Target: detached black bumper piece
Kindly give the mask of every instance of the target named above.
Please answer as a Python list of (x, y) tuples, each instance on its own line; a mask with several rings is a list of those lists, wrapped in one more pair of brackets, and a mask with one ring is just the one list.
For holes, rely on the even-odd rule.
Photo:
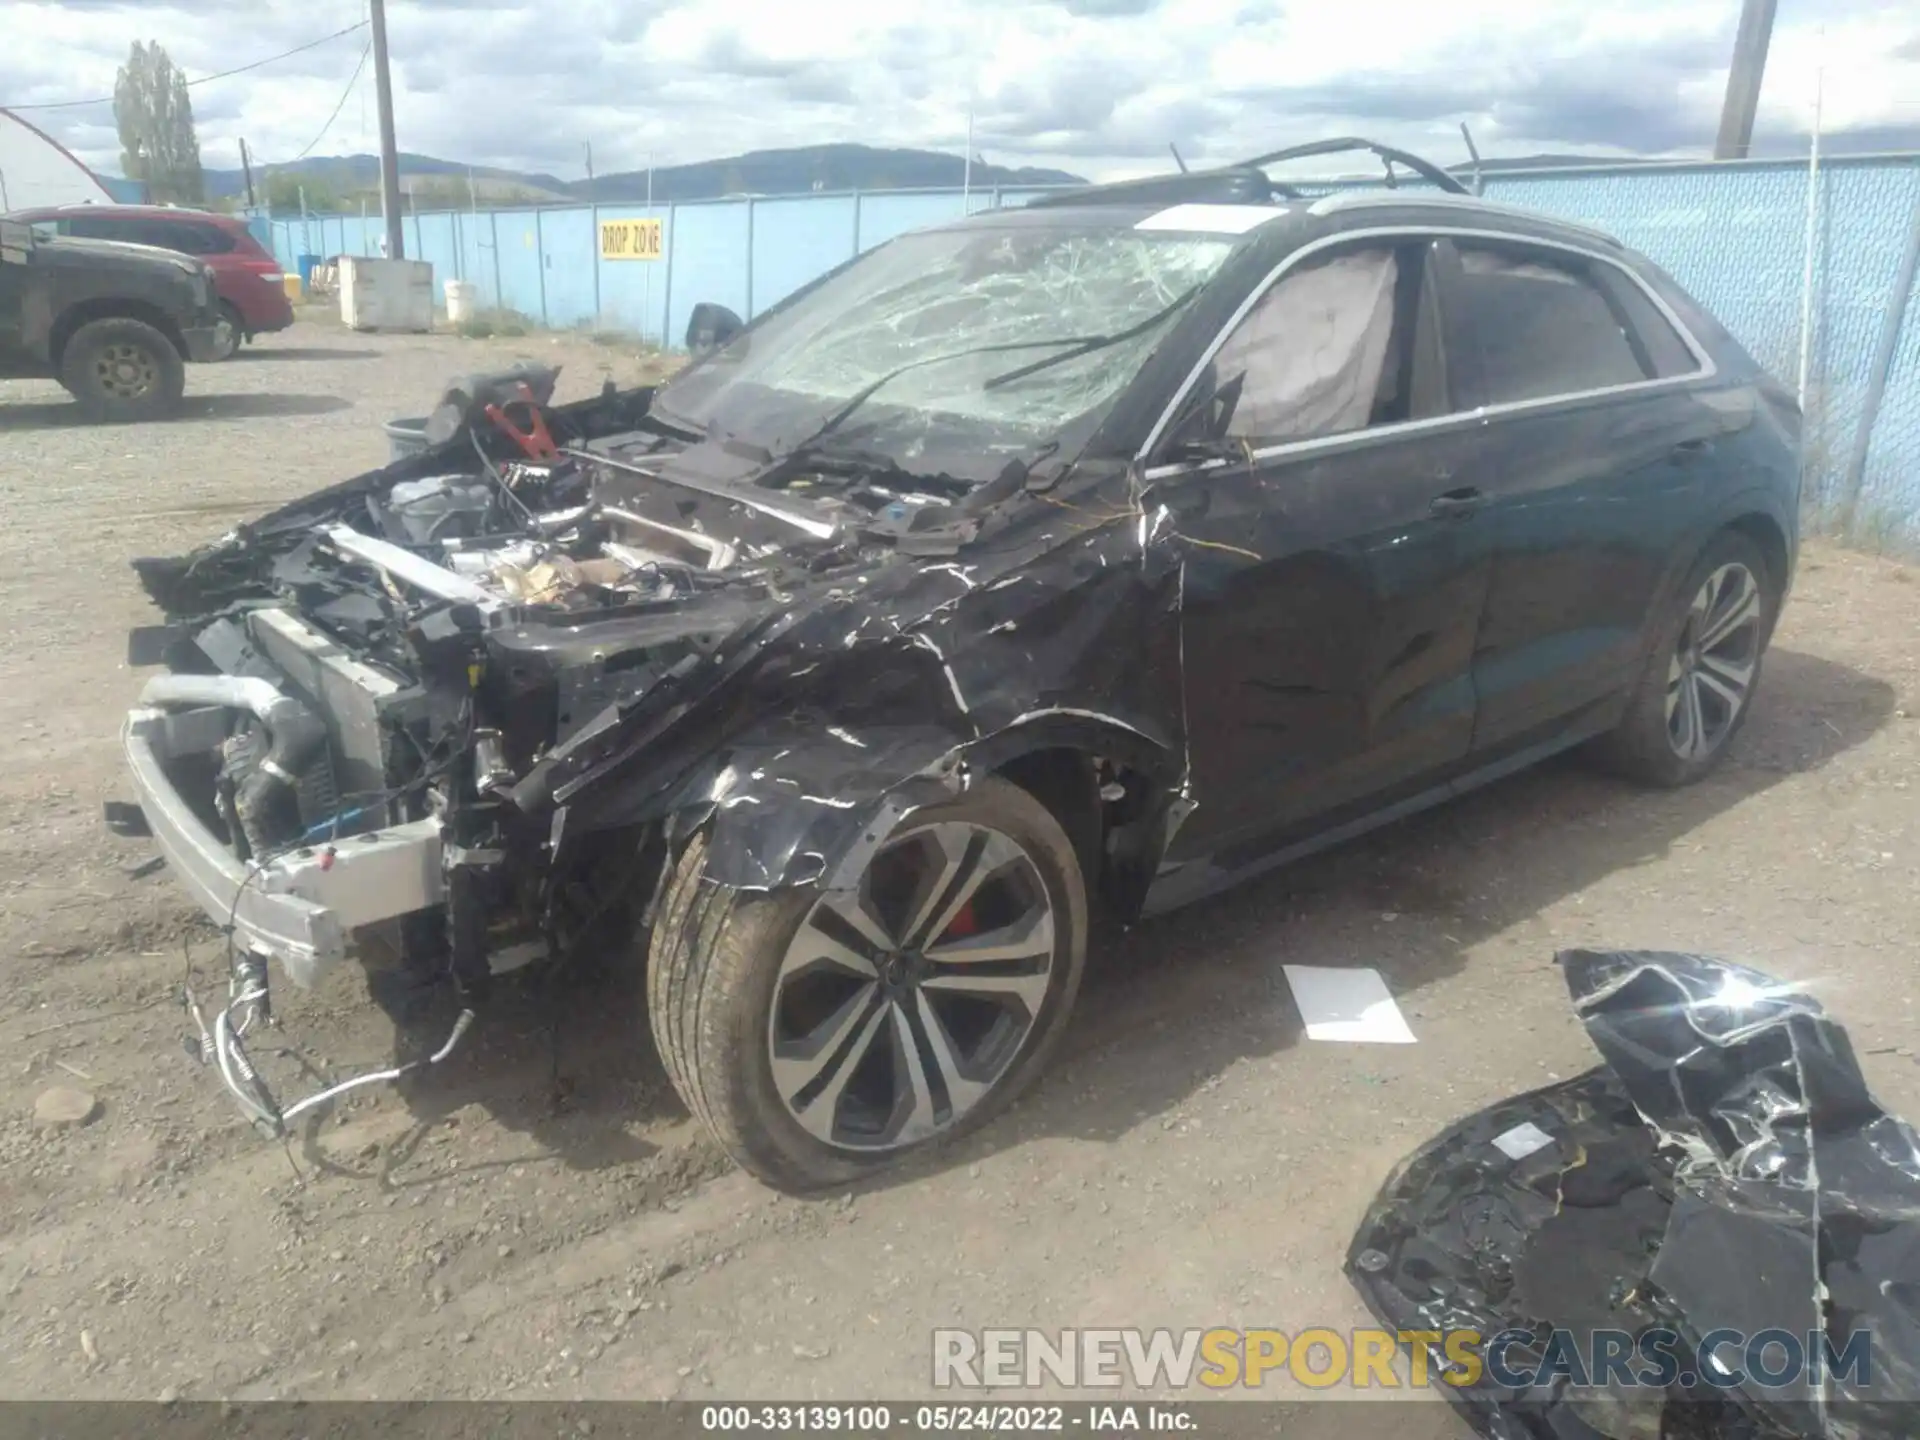
[(1568, 951), (1558, 956), (1577, 1012), (1606, 1063), (1571, 1080), (1509, 1099), (1469, 1117), (1404, 1161), (1374, 1201), (1350, 1248), (1345, 1269), (1371, 1311), (1423, 1356), (1442, 1391), (1481, 1436), (1533, 1440), (1876, 1440), (1920, 1434), (1920, 1135), (1871, 1099), (1845, 1033), (1806, 993), (1724, 960), (1680, 953)]

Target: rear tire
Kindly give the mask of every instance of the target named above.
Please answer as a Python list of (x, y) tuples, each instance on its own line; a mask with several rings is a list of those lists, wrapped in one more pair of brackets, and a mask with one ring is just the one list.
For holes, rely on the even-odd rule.
[(1085, 964), (1086, 902), (1075, 850), (1054, 817), (1025, 790), (988, 776), (955, 799), (910, 815), (875, 851), (852, 896), (829, 896), (815, 887), (745, 892), (705, 879), (705, 837), (696, 837), (675, 867), (661, 901), (647, 961), (651, 1029), (669, 1079), (688, 1107), (741, 1166), (774, 1188), (801, 1193), (847, 1183), (980, 1126), (1010, 1103), (1042, 1070), (1067, 1021)]
[(176, 411), (184, 394), (184, 361), (170, 340), (160, 330), (135, 319), (115, 317), (85, 323), (69, 338), (60, 358), (60, 381), (75, 398), (87, 419), (97, 422), (133, 422), (163, 418)]
[(1758, 544), (1737, 531), (1724, 531), (1708, 544), (1658, 622), (1646, 664), (1619, 726), (1594, 744), (1595, 758), (1617, 773), (1649, 785), (1671, 788), (1693, 783), (1714, 769), (1748, 716), (1759, 681), (1764, 654), (1779, 614), (1780, 586)]

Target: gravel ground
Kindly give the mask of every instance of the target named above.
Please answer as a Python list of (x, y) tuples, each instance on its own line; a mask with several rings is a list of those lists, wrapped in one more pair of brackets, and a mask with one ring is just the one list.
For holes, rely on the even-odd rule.
[[(181, 549), (272, 503), (381, 462), (380, 420), (424, 409), (445, 377), (524, 354), (564, 360), (563, 397), (639, 378), (651, 361), (577, 340), (360, 336), (308, 322), (225, 365), (193, 368), (187, 419), (119, 430), (73, 427), (53, 386), (0, 382), (0, 460), (8, 522), (0, 536), (10, 642), (0, 657), (0, 733), (12, 742), (0, 787), (0, 949), (10, 974), (0, 1021), (0, 1397), (896, 1397), (927, 1392), (933, 1326), (1353, 1326), (1366, 1320), (1336, 1268), (1354, 1222), (1394, 1161), (1465, 1111), (1591, 1064), (1550, 957), (1572, 943), (1711, 949), (1811, 983), (1850, 1028), (1873, 1083), (1892, 1107), (1920, 1116), (1912, 974), (1920, 842), (1913, 789), (1920, 752), (1920, 587), (1911, 568), (1811, 547), (1750, 724), (1719, 774), (1685, 793), (1651, 794), (1557, 763), (1138, 931), (1096, 958), (1062, 1057), (1026, 1103), (966, 1143), (857, 1195), (803, 1202), (777, 1197), (728, 1169), (664, 1084), (630, 983), (561, 993), (558, 1069), (540, 1007), (486, 1031), (411, 1094), (366, 1094), (282, 1146), (254, 1136), (180, 1046), (187, 1025), (172, 996), (187, 966), (208, 983), (219, 952), (165, 877), (129, 878), (145, 848), (104, 835), (99, 802), (123, 794), (114, 731), (137, 683), (122, 662), (125, 629), (147, 614), (125, 561)], [(1282, 961), (1380, 968), (1419, 1038), (1411, 1047), (1306, 1043), (1278, 969)], [(285, 1031), (322, 1070), (383, 1061), (394, 1037), (354, 970), (312, 995), (280, 991)], [(89, 1124), (57, 1131), (35, 1125), (35, 1099), (53, 1085), (83, 1088), (100, 1103)], [(1405, 1440), (1460, 1433), (1431, 1402), (1395, 1423)]]

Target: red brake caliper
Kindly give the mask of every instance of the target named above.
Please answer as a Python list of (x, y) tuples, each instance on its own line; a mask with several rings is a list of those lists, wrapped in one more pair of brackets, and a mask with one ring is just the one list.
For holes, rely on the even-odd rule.
[(972, 901), (970, 899), (956, 914), (941, 936), (942, 940), (961, 939), (976, 933), (978, 929), (978, 922), (974, 912)]

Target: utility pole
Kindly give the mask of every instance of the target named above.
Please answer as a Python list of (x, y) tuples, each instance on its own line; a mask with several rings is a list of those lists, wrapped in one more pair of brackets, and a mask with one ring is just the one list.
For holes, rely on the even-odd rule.
[(1716, 160), (1741, 159), (1748, 155), (1775, 14), (1777, 0), (1743, 0), (1742, 10), (1714, 154)]
[(591, 145), (590, 141), (585, 141), (584, 145), (585, 153), (585, 169), (590, 193), (594, 177), (594, 172)]
[(397, 150), (393, 113), (384, 0), (370, 0), (370, 14), (381, 152), (380, 159), (382, 210), (389, 258), (404, 258), (404, 248)]
[(251, 209), (257, 205), (247, 144), (242, 136), (239, 140), (239, 150), (242, 163), (245, 186), (247, 206)]
[(970, 99), (967, 115), (966, 147), (963, 168), (963, 215), (970, 213), (971, 174), (974, 142), (974, 106)]

